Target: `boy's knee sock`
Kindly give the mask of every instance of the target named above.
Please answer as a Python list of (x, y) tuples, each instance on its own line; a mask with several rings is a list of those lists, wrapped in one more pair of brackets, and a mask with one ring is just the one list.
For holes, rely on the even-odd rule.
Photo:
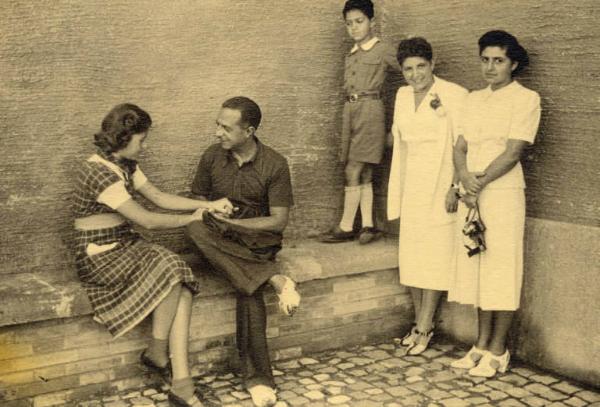
[(373, 227), (373, 218), (372, 214), (373, 210), (373, 192), (372, 183), (369, 183), (360, 185), (360, 203), (362, 222), (362, 227)]
[(355, 217), (361, 200), (361, 186), (345, 186), (344, 209), (343, 213), (342, 218), (339, 225), (342, 230), (346, 232), (352, 231)]

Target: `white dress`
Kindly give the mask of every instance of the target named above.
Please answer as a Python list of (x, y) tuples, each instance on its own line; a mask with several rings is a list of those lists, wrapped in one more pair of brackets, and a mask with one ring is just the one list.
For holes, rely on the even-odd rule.
[[(471, 304), (484, 310), (515, 310), (519, 308), (523, 271), (523, 244), (525, 213), (524, 178), (520, 161), (506, 174), (490, 183), (481, 192), (478, 199), (481, 218), (486, 227), (485, 236), (487, 251), (469, 258), (463, 245), (461, 229), (468, 209), (461, 202), (458, 213), (461, 220), (456, 232), (460, 236), (457, 246), (457, 263), (456, 272), (450, 284), (448, 300), (466, 304)], [(523, 140), (533, 144), (537, 131), (540, 118), (540, 99), (538, 94), (515, 81), (495, 92), (489, 88), (472, 92), (468, 97), (460, 129), (467, 143), (467, 167), (470, 172), (484, 171), (490, 163), (504, 151), (508, 139)]]
[[(445, 207), (446, 194), (452, 183), (453, 169), (452, 154), (454, 127), (467, 95), (467, 90), (453, 83), (434, 77), (434, 83), (417, 109), (415, 109), (413, 87), (406, 86), (399, 89), (396, 97), (393, 128), (394, 140), (394, 151), (388, 192), (389, 196), (389, 212), (388, 217), (393, 218), (400, 214), (399, 271), (401, 284), (424, 289), (447, 290), (455, 262), (455, 214), (447, 213)], [(431, 101), (438, 97), (442, 105), (436, 109), (432, 108)], [(399, 189), (402, 189), (402, 195), (399, 202)], [(400, 179), (404, 175), (403, 186)]]

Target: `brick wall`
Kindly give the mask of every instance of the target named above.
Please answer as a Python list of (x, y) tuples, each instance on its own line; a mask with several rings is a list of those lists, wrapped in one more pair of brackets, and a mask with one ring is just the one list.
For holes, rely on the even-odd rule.
[[(262, 0), (239, 0), (175, 1), (164, 3), (149, 0), (97, 2), (7, 0), (0, 2), (0, 21), (5, 28), (0, 38), (0, 89), (0, 152), (0, 221), (4, 229), (0, 237), (1, 274), (36, 272), (55, 275), (57, 279), (74, 279), (72, 260), (68, 257), (68, 233), (71, 227), (69, 207), (73, 166), (93, 152), (92, 136), (110, 107), (127, 100), (140, 104), (151, 113), (155, 126), (141, 163), (150, 180), (165, 191), (178, 192), (188, 190), (200, 153), (214, 140), (214, 123), (220, 104), (228, 97), (241, 94), (254, 98), (265, 111), (259, 137), (289, 158), (296, 200), (288, 236), (303, 236), (329, 228), (342, 203), (342, 168), (336, 161), (340, 132), (342, 99), (341, 88), (344, 52), (350, 48), (341, 15), (341, 2), (284, 1), (266, 9)], [(180, 233), (164, 232), (153, 235), (174, 247), (181, 244)]]
[[(138, 359), (150, 333), (150, 324), (147, 320), (124, 337), (113, 341), (104, 327), (92, 321), (89, 316), (34, 323), (0, 328), (0, 404), (7, 407), (60, 405), (111, 388), (124, 389), (137, 387), (153, 379), (142, 374)], [(270, 291), (266, 297), (268, 312), (268, 336), (273, 359), (283, 359), (311, 352), (395, 336), (409, 324), (410, 302), (407, 290), (399, 285), (397, 270), (391, 269), (304, 282), (299, 288), (303, 297), (301, 310), (292, 318), (286, 317), (278, 312), (275, 295)], [(202, 297), (194, 301), (190, 347), (194, 374), (224, 368), (234, 355), (235, 301), (233, 294), (220, 294)]]

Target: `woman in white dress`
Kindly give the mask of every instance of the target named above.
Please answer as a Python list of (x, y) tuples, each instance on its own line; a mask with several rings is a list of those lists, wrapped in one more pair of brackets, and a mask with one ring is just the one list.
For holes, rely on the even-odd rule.
[(478, 337), (476, 343), (464, 357), (452, 363), (453, 367), (469, 369), (470, 376), (493, 377), (497, 371), (506, 372), (510, 356), (505, 343), (514, 312), (519, 306), (523, 269), (523, 243), (525, 212), (524, 179), (520, 159), (523, 150), (534, 141), (540, 118), (540, 98), (537, 93), (524, 87), (513, 78), (529, 64), (527, 52), (512, 35), (504, 31), (489, 31), (479, 39), (482, 76), (489, 85), (484, 89), (472, 92), (468, 97), (458, 139), (454, 149), (454, 161), (465, 194), (458, 211), (463, 220), (469, 208), (478, 207), (485, 229), (485, 251), (469, 257), (459, 241), (456, 273), (449, 290), (448, 300), (474, 305), (478, 310)]
[[(434, 64), (431, 45), (424, 38), (411, 38), (400, 42), (397, 56), (404, 77), (409, 86), (401, 87), (397, 92), (392, 132), (394, 136), (394, 151), (389, 191), (390, 197), (397, 197), (400, 186), (399, 177), (404, 175), (404, 184), (402, 194), (400, 220), (399, 267), (401, 284), (409, 287), (414, 302), (415, 316), (414, 326), (401, 341), (409, 355), (421, 354), (426, 348), (433, 334), (433, 319), (441, 294), (447, 290), (455, 261), (455, 214), (458, 202), (452, 158), (453, 134), (457, 116), (467, 96), (467, 90), (453, 83), (443, 80), (433, 74)], [(402, 175), (399, 166), (402, 148), (406, 155), (405, 170)], [(398, 203), (389, 207), (398, 208)]]

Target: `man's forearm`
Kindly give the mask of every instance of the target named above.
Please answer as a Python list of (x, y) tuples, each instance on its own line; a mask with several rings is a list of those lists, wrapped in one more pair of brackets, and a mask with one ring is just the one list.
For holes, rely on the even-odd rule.
[(264, 217), (259, 217), (240, 219), (229, 219), (228, 222), (235, 224), (251, 229), (276, 232), (282, 233), (287, 225), (287, 221), (275, 216), (266, 216)]

